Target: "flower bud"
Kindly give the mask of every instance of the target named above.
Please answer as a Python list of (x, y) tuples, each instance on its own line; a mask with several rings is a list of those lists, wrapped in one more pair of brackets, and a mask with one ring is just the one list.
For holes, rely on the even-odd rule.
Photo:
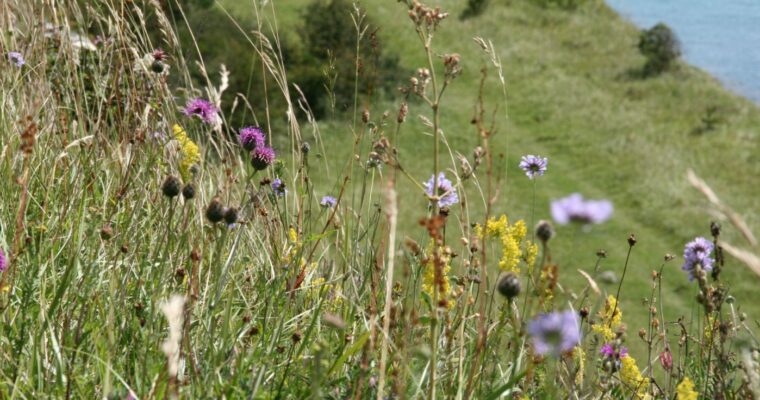
[(179, 179), (173, 176), (168, 176), (164, 181), (162, 185), (162, 191), (165, 196), (171, 198), (175, 197), (180, 194), (181, 188), (181, 183)]
[(519, 278), (515, 274), (510, 272), (501, 279), (498, 284), (498, 291), (505, 297), (510, 300), (516, 297), (520, 294), (521, 288)]

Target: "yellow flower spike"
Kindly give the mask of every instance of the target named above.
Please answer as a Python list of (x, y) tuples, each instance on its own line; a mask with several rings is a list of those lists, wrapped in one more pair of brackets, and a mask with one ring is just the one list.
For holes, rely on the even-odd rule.
[(428, 256), (427, 261), (422, 266), (422, 290), (429, 295), (431, 299), (435, 299), (435, 292), (438, 291), (438, 295), (439, 300), (446, 300), (447, 308), (453, 308), (454, 302), (450, 297), (451, 289), (449, 274), (451, 269), (449, 256), (445, 255), (442, 248), (438, 248), (440, 260), (444, 264), (441, 272), (442, 276), (441, 279), (442, 281), (439, 286), (436, 281), (435, 270), (435, 259), (433, 255), (434, 247), (434, 243), (432, 239), (427, 249)]
[(179, 142), (181, 156), (179, 168), (183, 181), (188, 182), (192, 177), (191, 168), (192, 170), (193, 165), (197, 164), (201, 161), (199, 148), (188, 136), (183, 128), (179, 125), (175, 124), (173, 127), (174, 138)]
[(529, 241), (526, 242), (525, 259), (526, 263), (531, 270), (535, 262), (538, 252), (538, 245)]
[(593, 326), (593, 330), (604, 337), (605, 341), (609, 342), (615, 339), (616, 335), (614, 331), (622, 324), (622, 311), (615, 297), (609, 294), (603, 309), (599, 311), (598, 315), (600, 320), (595, 324)]
[[(622, 364), (620, 375), (621, 380), (629, 390), (635, 391), (636, 395), (638, 399), (644, 399), (647, 395), (647, 390), (649, 386), (649, 379), (642, 376), (634, 358), (628, 355), (620, 359)], [(681, 400), (680, 395), (678, 400)]]
[(678, 384), (677, 389), (677, 396), (678, 400), (697, 400), (699, 393), (694, 390), (694, 385), (692, 381), (688, 377), (684, 377), (682, 381)]

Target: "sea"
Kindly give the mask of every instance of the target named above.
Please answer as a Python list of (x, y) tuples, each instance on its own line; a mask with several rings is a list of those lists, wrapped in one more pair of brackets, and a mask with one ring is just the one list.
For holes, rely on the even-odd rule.
[(620, 14), (642, 28), (648, 28), (662, 21), (673, 29), (680, 41), (684, 59), (691, 64), (704, 70), (716, 77), (728, 88), (760, 104), (760, 0), (607, 0), (608, 4)]

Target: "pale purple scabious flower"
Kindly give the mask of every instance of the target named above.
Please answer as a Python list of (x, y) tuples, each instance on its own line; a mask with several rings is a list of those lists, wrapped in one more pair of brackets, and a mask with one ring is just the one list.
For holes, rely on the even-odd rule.
[(1, 272), (5, 271), (8, 265), (6, 264), (8, 264), (6, 256), (2, 249), (0, 249), (0, 272)]
[(248, 151), (251, 151), (258, 147), (263, 147), (265, 144), (265, 139), (263, 131), (257, 127), (246, 127), (239, 130), (239, 140), (244, 149)]
[(287, 193), (286, 185), (285, 184), (281, 179), (277, 178), (271, 183), (271, 187), (273, 191), (276, 196), (281, 197), (285, 196)]
[(613, 210), (613, 206), (611, 202), (607, 200), (585, 200), (580, 193), (574, 193), (567, 197), (560, 199), (551, 202), (551, 213), (554, 220), (559, 224), (564, 225), (570, 222), (579, 222), (585, 224), (598, 224), (604, 222), (611, 217)]
[(335, 198), (331, 196), (328, 195), (321, 198), (320, 205), (323, 207), (328, 208), (332, 208), (336, 206), (337, 202)]
[(21, 53), (13, 51), (14, 52), (8, 52), (7, 54), (8, 60), (18, 67), (22, 67), (26, 63)]
[(531, 321), (528, 326), (528, 332), (531, 337), (534, 348), (537, 354), (558, 356), (562, 353), (568, 352), (581, 342), (581, 327), (579, 315), (575, 312), (570, 310), (562, 312), (554, 312), (547, 314), (541, 314)]
[(698, 263), (702, 271), (709, 272), (712, 270), (714, 261), (711, 255), (714, 248), (714, 244), (703, 237), (697, 237), (686, 245), (684, 249), (684, 263), (681, 269), (688, 273), (690, 282), (695, 279), (695, 268)]
[[(452, 182), (446, 178), (444, 173), (440, 172), (438, 176), (437, 184), (437, 188), (435, 195), (440, 197), (438, 201), (438, 207), (448, 207), (459, 202), (457, 191)], [(432, 176), (428, 181), (424, 183), (426, 192), (430, 196), (434, 195), (433, 187), (434, 185), (434, 176)]]
[(612, 357), (617, 355), (621, 358), (625, 358), (628, 354), (628, 348), (621, 346), (619, 352), (616, 352), (614, 347), (611, 343), (606, 343), (601, 347), (600, 352), (603, 355), (607, 357)]
[(251, 162), (254, 168), (259, 171), (265, 169), (274, 163), (276, 155), (273, 149), (269, 147), (265, 146), (261, 146), (255, 148), (251, 153)]
[(214, 124), (218, 118), (218, 109), (211, 103), (205, 99), (195, 98), (196, 99), (189, 100), (184, 109), (184, 114), (189, 117), (195, 116), (199, 118), (204, 122), (208, 124)]
[(546, 171), (548, 163), (548, 158), (539, 156), (529, 155), (521, 157), (521, 161), (518, 166), (525, 171), (526, 175), (531, 179), (533, 179), (537, 176), (542, 176)]

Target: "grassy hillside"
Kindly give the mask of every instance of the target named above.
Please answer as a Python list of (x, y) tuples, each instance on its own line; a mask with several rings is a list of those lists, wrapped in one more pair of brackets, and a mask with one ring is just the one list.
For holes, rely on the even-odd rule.
[[(452, 14), (437, 32), (435, 54), (460, 53), (465, 70), (450, 88), (457, 93), (444, 99), (442, 107), (442, 128), (452, 151), (469, 156), (478, 141), (471, 120), (478, 92), (479, 71), (487, 61), (473, 38), (477, 36), (493, 41), (504, 65), (509, 109), (505, 110), (497, 78), (491, 74), (486, 87), (486, 101), (495, 112), (499, 126), (494, 145), (504, 157), (502, 192), (495, 211), (508, 213), (510, 217), (530, 220), (532, 187), (517, 166), (521, 154), (540, 154), (550, 157), (549, 172), (537, 182), (535, 219), (550, 219), (549, 201), (577, 191), (591, 198), (607, 198), (613, 201), (616, 215), (610, 222), (583, 233), (572, 227), (559, 227), (560, 238), (552, 252), (560, 264), (561, 281), (576, 289), (583, 281), (576, 269), (592, 270), (598, 249), (606, 249), (610, 257), (602, 261), (602, 269), (621, 275), (630, 233), (635, 233), (639, 241), (634, 250), (622, 297), (623, 308), (638, 311), (625, 317), (633, 332), (646, 325), (641, 300), (649, 295), (651, 271), (658, 269), (666, 253), (679, 256), (665, 267), (668, 316), (689, 315), (695, 290), (680, 270), (683, 245), (696, 236), (709, 236), (709, 222), (714, 219), (703, 196), (688, 184), (685, 173), (689, 167), (708, 182), (728, 205), (741, 212), (756, 232), (759, 224), (756, 178), (760, 172), (760, 111), (756, 105), (727, 91), (711, 75), (683, 63), (674, 71), (648, 80), (636, 77), (645, 60), (637, 51), (638, 29), (602, 4), (588, 6), (572, 12), (538, 7), (527, 1), (494, 2), (484, 15), (464, 21), (456, 20), (465, 2), (441, 1), (436, 3)], [(369, 16), (382, 25), (379, 33), (387, 48), (400, 55), (402, 64), (412, 70), (426, 65), (424, 54), (403, 6), (390, 1), (361, 1)], [(398, 143), (403, 164), (421, 180), (427, 179), (432, 169), (430, 131), (416, 117), (423, 109), (412, 107), (410, 123), (402, 128)], [(336, 168), (350, 153), (334, 154), (351, 144), (350, 124), (326, 121), (321, 133)], [(731, 259), (724, 275), (735, 297), (749, 300), (759, 279), (741, 264)], [(308, 0), (277, 3), (282, 35), (291, 35)], [(412, 229), (424, 209), (425, 199), (408, 184), (400, 200), (409, 214), (404, 228)], [(251, 9), (243, 2), (230, 0), (221, 2), (237, 18), (252, 18)], [(712, 107), (721, 120), (713, 131), (699, 133), (700, 125)], [(386, 110), (394, 117), (399, 104), (380, 103), (371, 106), (374, 115)], [(726, 240), (744, 245), (742, 237), (724, 220)], [(740, 302), (753, 315), (757, 313), (754, 303)], [(507, 110), (509, 119), (499, 118)], [(616, 285), (606, 287), (614, 292)]]
[[(396, 54), (409, 72), (431, 65), (440, 80), (444, 58), (464, 68), (441, 97), (439, 130), (434, 135), (435, 113), (422, 99), (410, 100), (406, 123), (395, 123), (403, 96), (340, 98), (358, 108), (313, 121), (296, 95), (297, 73), (287, 76), (297, 54), (266, 46), (266, 37), (298, 44), (306, 1), (187, 0), (185, 11), (163, 9), (174, 2), (97, 0), (75, 2), (8, 0), (0, 8), (0, 180), (6, 184), (0, 194), (0, 398), (341, 398), (578, 398), (694, 398), (689, 382), (706, 398), (760, 397), (760, 384), (743, 371), (758, 371), (754, 319), (742, 319), (734, 308), (759, 316), (752, 294), (758, 278), (731, 257), (721, 278), (737, 301), (723, 303), (711, 280), (697, 280), (719, 308), (704, 307), (695, 301), (698, 286), (681, 271), (683, 245), (696, 236), (710, 236), (711, 211), (704, 197), (686, 183), (686, 171), (691, 167), (758, 231), (758, 107), (728, 92), (706, 74), (684, 64), (658, 78), (637, 79), (643, 60), (636, 52), (637, 30), (603, 5), (590, 3), (573, 11), (537, 7), (529, 0), (493, 1), (485, 14), (461, 22), (462, 0), (440, 1), (450, 16), (437, 28), (429, 55), (422, 47), (404, 1), (368, 0), (362, 3), (386, 51)], [(561, 226), (536, 264), (519, 255), (537, 220), (550, 218), (549, 202), (574, 192), (615, 203), (613, 219), (593, 227)], [(598, 277), (603, 294), (582, 293), (586, 281), (577, 270), (593, 271), (599, 249), (607, 251), (600, 270), (622, 277), (632, 232), (636, 236), (618, 306), (604, 311), (604, 298), (620, 289)], [(440, 217), (419, 185), (433, 174), (435, 159), (455, 184), (461, 200)], [(665, 311), (660, 324), (649, 324), (650, 349), (635, 334), (648, 323), (651, 274), (669, 253), (677, 256), (665, 266), (657, 307)], [(550, 157), (547, 175), (531, 182), (516, 165), (524, 153)], [(480, 145), (490, 150), (476, 173), (465, 181), (457, 154), (469, 158)], [(493, 223), (480, 232), (488, 196), (493, 199), (492, 217), (506, 212), (512, 225)], [(248, 131), (250, 142), (239, 140), (236, 118), (255, 119), (265, 132)], [(494, 121), (490, 147), (471, 121), (482, 99), (485, 131)], [(375, 169), (366, 167), (373, 150), (378, 160), (397, 151), (402, 170), (388, 162)], [(219, 69), (225, 59), (253, 58), (248, 70)], [(225, 52), (218, 34), (233, 36), (238, 25), (246, 37)], [(748, 248), (732, 224), (723, 221), (726, 241)], [(223, 91), (242, 82), (251, 89), (246, 96)], [(499, 68), (474, 39), (492, 44)], [(672, 366), (658, 364), (665, 349), (672, 350)], [(196, 31), (182, 26), (188, 21), (209, 22)], [(588, 304), (592, 322), (575, 309)], [(204, 20), (205, 2), (218, 14)], [(613, 314), (621, 309), (628, 334)], [(209, 57), (205, 70), (192, 54)], [(320, 205), (324, 194), (338, 199)], [(719, 321), (705, 330), (704, 320)]]

